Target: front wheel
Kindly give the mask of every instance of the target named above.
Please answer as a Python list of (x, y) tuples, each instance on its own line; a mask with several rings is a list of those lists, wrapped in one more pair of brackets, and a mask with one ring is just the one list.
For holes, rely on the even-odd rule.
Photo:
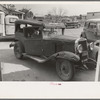
[(16, 57), (16, 58), (21, 59), (23, 58), (23, 54), (21, 53), (24, 53), (24, 49), (22, 44), (20, 43), (22, 42), (17, 41), (14, 46), (14, 53)]
[(74, 68), (71, 62), (65, 59), (58, 59), (56, 63), (56, 70), (59, 77), (64, 81), (68, 81), (72, 79), (74, 75)]

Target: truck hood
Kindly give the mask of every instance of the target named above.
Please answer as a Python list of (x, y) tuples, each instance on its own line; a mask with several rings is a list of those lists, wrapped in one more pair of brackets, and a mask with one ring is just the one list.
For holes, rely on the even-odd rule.
[(78, 37), (64, 35), (60, 35), (52, 37), (49, 39), (53, 40), (62, 41), (75, 42), (75, 41), (77, 38)]

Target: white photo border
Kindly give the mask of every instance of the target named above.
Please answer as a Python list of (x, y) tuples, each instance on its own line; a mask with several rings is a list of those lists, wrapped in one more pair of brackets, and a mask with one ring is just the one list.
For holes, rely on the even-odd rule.
[[(5, 99), (99, 99), (100, 97), (100, 86), (99, 82), (0, 82), (0, 98)], [(35, 3), (35, 4), (39, 3), (37, 4), (52, 3), (50, 4), (55, 3), (61, 3), (61, 1), (58, 2), (52, 1), (53, 2), (49, 1), (45, 2), (47, 1), (42, 2), (44, 1), (35, 2), (37, 1), (19, 1), (21, 2), (17, 1), (12, 1), (14, 2), (6, 1), (7, 2), (3, 1), (3, 2), (0, 1), (1, 4), (5, 3), (10, 4), (24, 4), (22, 3), (26, 4), (30, 4)], [(72, 3), (77, 2), (83, 2), (81, 1), (71, 1)], [(69, 1), (64, 1), (67, 2), (71, 2)], [(84, 2), (88, 2), (90, 1), (86, 1)], [(95, 1), (98, 2), (100, 1)]]

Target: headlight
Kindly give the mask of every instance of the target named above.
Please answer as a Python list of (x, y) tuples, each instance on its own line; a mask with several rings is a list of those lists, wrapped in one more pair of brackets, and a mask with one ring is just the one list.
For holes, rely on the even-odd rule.
[(88, 45), (90, 45), (90, 50), (93, 50), (94, 48), (94, 43), (92, 42)]
[(82, 45), (80, 45), (82, 44), (78, 45), (77, 49), (79, 53), (82, 53), (83, 49)]

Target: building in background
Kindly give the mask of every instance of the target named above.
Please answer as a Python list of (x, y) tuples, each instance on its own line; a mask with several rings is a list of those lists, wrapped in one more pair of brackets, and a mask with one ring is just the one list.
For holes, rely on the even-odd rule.
[(87, 19), (91, 19), (100, 18), (100, 12), (88, 12), (87, 15)]
[(14, 15), (19, 17), (19, 19), (23, 19), (24, 13), (20, 11), (8, 9), (4, 6), (0, 4), (0, 11), (4, 12), (6, 15)]
[(77, 16), (77, 18), (78, 22), (82, 25), (80, 26), (84, 26), (85, 21), (87, 20), (87, 15), (83, 15), (79, 14), (81, 15)]
[(45, 21), (45, 17), (40, 15), (36, 15), (32, 18), (35, 20), (41, 21)]

